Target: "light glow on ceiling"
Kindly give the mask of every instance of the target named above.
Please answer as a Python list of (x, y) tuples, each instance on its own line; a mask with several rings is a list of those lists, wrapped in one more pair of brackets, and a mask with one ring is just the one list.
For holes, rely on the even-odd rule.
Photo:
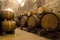
[(11, 8), (8, 8), (4, 10), (8, 11), (13, 12), (13, 9)]
[(20, 4), (22, 5), (20, 6), (24, 6), (24, 2)]
[(25, 3), (25, 1), (23, 0), (17, 0), (18, 3), (23, 7)]
[(21, 4), (23, 1), (24, 0), (17, 0), (17, 2)]

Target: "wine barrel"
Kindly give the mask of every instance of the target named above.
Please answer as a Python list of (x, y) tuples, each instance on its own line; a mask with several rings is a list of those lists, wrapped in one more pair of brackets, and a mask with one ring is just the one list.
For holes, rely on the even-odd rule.
[(14, 13), (13, 13), (9, 11), (2, 11), (1, 14), (1, 18), (4, 19), (14, 19)]
[(41, 25), (43, 29), (49, 31), (47, 30), (51, 31), (55, 30), (58, 26), (59, 22), (59, 20), (57, 16), (55, 14), (51, 13), (46, 13), (48, 14), (44, 14), (41, 18)]
[(30, 11), (28, 11), (27, 14), (27, 16), (30, 16), (32, 12)]
[(48, 7), (43, 7), (44, 12), (52, 12), (52, 9)]
[(27, 16), (23, 16), (21, 19), (21, 22), (20, 23), (22, 27), (25, 26), (26, 26), (27, 21), (28, 17)]
[(15, 21), (9, 21), (5, 20), (3, 21), (2, 22), (2, 31), (5, 32), (13, 31), (16, 27), (16, 25)]
[(59, 20), (59, 26), (58, 24), (57, 30), (60, 30), (60, 13), (55, 13)]
[(37, 15), (33, 15), (29, 17), (31, 18), (28, 19), (28, 24), (29, 28), (33, 28), (39, 25), (40, 25), (40, 19)]
[(20, 27), (21, 24), (19, 19), (17, 19), (16, 21), (15, 19), (17, 27)]
[(15, 18), (15, 20), (17, 27), (20, 27), (21, 23), (20, 23), (22, 16), (19, 16)]
[(38, 14), (42, 14), (43, 13), (43, 9), (44, 8), (40, 7), (38, 9)]
[(48, 12), (49, 12), (53, 11), (49, 8), (47, 7), (38, 7), (37, 12), (39, 14), (44, 14)]

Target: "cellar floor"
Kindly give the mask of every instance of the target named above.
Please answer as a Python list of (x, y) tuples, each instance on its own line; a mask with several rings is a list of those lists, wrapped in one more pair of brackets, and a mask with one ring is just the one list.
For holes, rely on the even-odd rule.
[[(39, 36), (36, 35), (22, 30), (21, 31), (18, 27), (15, 31), (15, 32), (14, 36), (13, 34), (6, 35), (4, 36), (0, 36), (0, 40), (53, 40), (51, 39)], [(56, 40), (60, 40), (58, 39), (53, 39)]]

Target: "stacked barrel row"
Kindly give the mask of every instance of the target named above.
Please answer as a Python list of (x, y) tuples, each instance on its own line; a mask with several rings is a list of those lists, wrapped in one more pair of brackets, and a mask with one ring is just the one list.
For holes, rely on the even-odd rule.
[(16, 22), (14, 20), (14, 13), (9, 11), (1, 11), (0, 16), (0, 26), (1, 24), (0, 32), (1, 34), (8, 33), (14, 33), (14, 29), (16, 28)]
[(21, 27), (21, 28), (26, 27), (30, 30), (32, 27), (32, 29), (35, 28), (43, 29), (49, 31), (47, 30), (51, 31), (58, 30), (60, 29), (60, 14), (58, 13), (45, 12), (43, 12), (45, 10), (41, 11), (42, 13), (40, 14), (36, 14), (28, 16), (22, 16), (20, 23)]

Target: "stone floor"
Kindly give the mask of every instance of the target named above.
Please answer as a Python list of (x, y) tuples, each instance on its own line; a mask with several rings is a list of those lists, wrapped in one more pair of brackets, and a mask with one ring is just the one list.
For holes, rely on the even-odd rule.
[(0, 40), (50, 40), (48, 38), (40, 37), (34, 34), (23, 31), (18, 28), (15, 30), (15, 34), (14, 35), (8, 34), (10, 35), (0, 36)]
[[(32, 33), (27, 32), (19, 29), (18, 27), (15, 31), (15, 34), (14, 35), (8, 34), (10, 35), (0, 36), (0, 40), (53, 40), (45, 37), (38, 36)], [(58, 39), (53, 39), (55, 40), (59, 40), (60, 38)]]

